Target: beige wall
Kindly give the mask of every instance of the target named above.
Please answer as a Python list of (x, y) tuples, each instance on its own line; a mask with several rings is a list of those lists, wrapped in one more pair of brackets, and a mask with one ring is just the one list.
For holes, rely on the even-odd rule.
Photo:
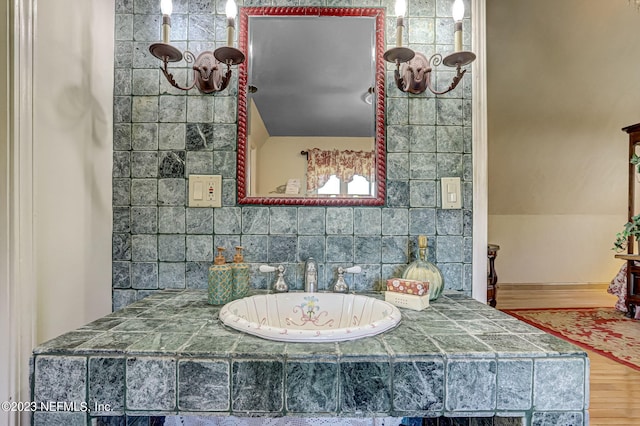
[(626, 137), (620, 128), (640, 121), (640, 55), (640, 14), (625, 1), (581, 0), (487, 0), (489, 184), (489, 241), (501, 245), (496, 263), (501, 283), (537, 283), (608, 282), (622, 263), (613, 259), (612, 242), (626, 219), (627, 186)]
[(40, 342), (78, 327), (111, 311), (111, 200), (114, 0), (98, 1), (57, 0), (38, 2), (34, 59), (34, 176), (35, 236), (38, 310), (37, 338)]

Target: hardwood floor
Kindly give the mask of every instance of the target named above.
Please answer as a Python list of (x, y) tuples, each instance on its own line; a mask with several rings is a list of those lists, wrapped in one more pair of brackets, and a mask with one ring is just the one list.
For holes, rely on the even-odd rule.
[[(590, 361), (590, 426), (606, 425), (640, 425), (640, 372), (609, 359), (591, 351), (587, 351)], [(497, 309), (555, 307), (559, 308), (613, 306), (617, 298), (606, 293), (607, 285), (598, 284), (594, 285), (514, 285), (498, 284)]]

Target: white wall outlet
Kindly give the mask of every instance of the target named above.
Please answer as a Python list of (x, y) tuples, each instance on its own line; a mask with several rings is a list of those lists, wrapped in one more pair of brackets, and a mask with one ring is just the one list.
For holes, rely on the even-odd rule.
[(458, 209), (462, 208), (461, 181), (459, 177), (454, 177), (446, 178), (442, 177), (441, 180), (441, 189), (442, 205), (442, 209)]
[(221, 175), (189, 175), (189, 207), (221, 207), (221, 201), (222, 179)]

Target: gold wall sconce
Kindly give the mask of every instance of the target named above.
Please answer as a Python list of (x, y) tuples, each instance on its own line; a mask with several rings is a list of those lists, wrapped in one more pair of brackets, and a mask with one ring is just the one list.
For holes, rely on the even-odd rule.
[[(171, 22), (172, 0), (161, 0), (161, 10), (163, 15), (162, 26), (162, 42), (152, 44), (149, 48), (150, 53), (163, 62), (161, 69), (167, 80), (174, 87), (181, 90), (187, 91), (196, 86), (200, 92), (207, 94), (218, 92), (225, 89), (228, 85), (232, 76), (231, 66), (244, 62), (245, 56), (243, 52), (233, 46), (233, 41), (235, 26), (235, 18), (237, 14), (237, 7), (234, 0), (227, 0), (226, 6), (227, 24), (227, 46), (220, 47), (212, 51), (204, 51), (197, 56), (188, 50), (183, 53), (169, 43)], [(178, 62), (183, 59), (188, 63), (193, 63), (194, 74), (192, 83), (184, 87), (178, 84), (168, 69), (168, 63), (173, 62)], [(226, 64), (226, 70), (223, 69)]]
[[(438, 52), (427, 59), (426, 56), (407, 47), (402, 46), (402, 33), (404, 26), (404, 15), (406, 11), (406, 0), (396, 0), (395, 12), (397, 17), (396, 34), (396, 47), (387, 50), (383, 56), (386, 61), (397, 65), (393, 75), (397, 86), (401, 91), (416, 94), (420, 94), (428, 90), (437, 95), (448, 93), (457, 86), (466, 72), (462, 67), (471, 63), (477, 58), (473, 52), (462, 50), (462, 22), (464, 15), (464, 5), (462, 0), (455, 0), (453, 4), (454, 34), (455, 51), (443, 58)], [(436, 90), (431, 80), (431, 75), (433, 68), (442, 64), (449, 67), (456, 68), (456, 73), (450, 85), (444, 90), (440, 91)]]

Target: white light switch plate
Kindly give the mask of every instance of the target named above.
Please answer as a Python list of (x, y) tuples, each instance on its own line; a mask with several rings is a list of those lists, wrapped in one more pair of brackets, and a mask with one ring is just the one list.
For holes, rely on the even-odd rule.
[(221, 195), (222, 179), (221, 175), (189, 175), (189, 207), (221, 207)]
[(444, 176), (441, 180), (442, 209), (458, 209), (462, 208), (461, 181), (459, 177), (444, 178)]

